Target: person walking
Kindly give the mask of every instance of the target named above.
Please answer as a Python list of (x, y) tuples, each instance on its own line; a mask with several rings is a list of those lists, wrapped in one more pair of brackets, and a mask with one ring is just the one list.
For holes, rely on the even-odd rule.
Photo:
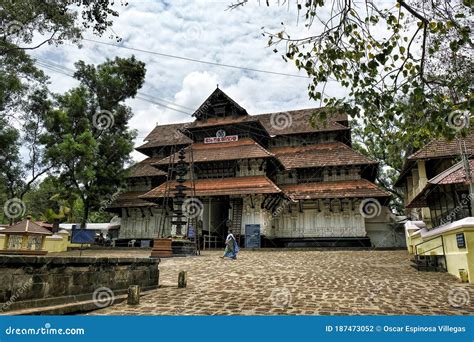
[(225, 246), (224, 255), (220, 258), (229, 258), (235, 260), (237, 259), (237, 254), (239, 251), (239, 247), (235, 238), (232, 232), (232, 230), (229, 230), (228, 233), (225, 243), (226, 247)]

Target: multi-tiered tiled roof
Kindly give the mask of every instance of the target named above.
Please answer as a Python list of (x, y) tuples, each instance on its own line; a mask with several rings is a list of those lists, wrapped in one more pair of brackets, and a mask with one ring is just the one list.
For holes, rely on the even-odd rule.
[[(369, 167), (372, 180), (378, 163), (350, 148), (350, 131), (347, 115), (336, 113), (328, 113), (328, 119), (315, 125), (311, 123), (312, 115), (325, 108), (314, 108), (282, 112), (250, 115), (218, 88), (194, 113), (195, 121), (188, 123), (157, 126), (146, 138), (146, 143), (136, 149), (145, 152), (151, 156), (153, 149), (167, 148), (171, 155), (164, 158), (151, 157), (137, 164), (132, 170), (131, 178), (164, 176), (163, 171), (158, 170), (172, 163), (172, 154), (178, 150), (169, 148), (176, 145), (184, 149), (187, 157), (192, 149), (193, 163), (203, 163), (264, 158), (273, 160), (272, 167), (280, 170), (311, 169), (327, 167), (362, 166)], [(340, 181), (335, 180), (310, 183), (283, 185), (275, 184), (277, 176), (272, 174), (271, 179), (264, 175), (199, 179), (195, 179), (194, 186), (196, 196), (209, 196), (263, 194), (281, 194), (296, 199), (343, 198), (366, 197), (390, 197), (388, 193), (363, 177), (359, 179)], [(151, 201), (169, 194), (169, 189), (175, 189), (175, 181), (167, 181), (148, 192), (123, 194), (115, 203), (115, 207), (131, 205), (145, 206), (145, 200)], [(238, 140), (221, 143), (202, 143), (203, 137), (213, 136), (224, 127), (227, 134), (239, 134)], [(303, 142), (300, 146), (268, 147), (274, 145), (280, 146), (295, 138), (300, 138)], [(340, 141), (327, 142), (328, 137), (327, 133), (331, 133), (331, 140), (338, 136)], [(279, 125), (279, 120), (287, 120), (287, 124)], [(187, 181), (186, 186), (193, 185)], [(305, 142), (305, 137), (311, 138)], [(235, 133), (240, 131), (245, 134)]]

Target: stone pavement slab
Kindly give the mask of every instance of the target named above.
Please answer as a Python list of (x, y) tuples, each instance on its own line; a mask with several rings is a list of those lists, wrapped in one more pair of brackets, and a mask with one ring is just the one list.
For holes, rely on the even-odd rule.
[[(454, 277), (446, 273), (418, 272), (410, 266), (410, 257), (406, 251), (355, 251), (351, 250), (325, 251), (282, 250), (242, 251), (236, 261), (220, 259), (221, 251), (205, 251), (202, 256), (182, 258), (163, 259), (160, 265), (160, 288), (142, 297), (140, 305), (132, 306), (123, 303), (88, 313), (94, 315), (372, 315), (474, 315), (474, 286), (460, 282)], [(177, 289), (178, 271), (188, 271), (187, 289)]]

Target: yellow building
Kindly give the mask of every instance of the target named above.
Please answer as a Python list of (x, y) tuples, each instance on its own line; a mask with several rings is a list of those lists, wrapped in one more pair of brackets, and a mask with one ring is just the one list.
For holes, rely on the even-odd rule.
[[(474, 178), (474, 159), (465, 163), (461, 161), (427, 181), (423, 189), (416, 194), (406, 206), (408, 209), (415, 208), (424, 208), (430, 213), (430, 226), (420, 221), (408, 221), (405, 226), (408, 252), (414, 255), (417, 268), (421, 270), (445, 270), (457, 277), (462, 281), (474, 283), (474, 220), (471, 203), (473, 197), (469, 190)], [(470, 175), (465, 171), (470, 169)]]
[[(69, 233), (65, 230), (60, 230), (59, 232), (54, 234), (50, 233), (52, 235), (45, 235), (44, 240), (41, 247), (41, 254), (56, 252), (63, 252), (73, 245), (69, 240)], [(4, 234), (5, 228), (1, 227), (0, 230), (0, 254), (12, 254), (11, 250), (9, 250), (8, 245), (12, 243), (7, 241), (7, 235)], [(11, 241), (18, 239), (14, 237)], [(17, 236), (19, 234), (11, 234)], [(28, 246), (28, 242), (26, 242), (26, 246)], [(14, 254), (18, 254), (17, 250)], [(22, 235), (22, 241), (24, 236)], [(23, 240), (21, 244), (23, 246)], [(31, 225), (29, 228), (31, 229)]]
[(0, 254), (15, 254), (38, 255), (43, 255), (49, 253), (45, 248), (46, 237), (53, 235), (50, 231), (44, 228), (32, 221), (29, 215), (26, 220), (21, 221), (13, 225), (2, 230), (3, 240), (3, 248), (0, 250)]

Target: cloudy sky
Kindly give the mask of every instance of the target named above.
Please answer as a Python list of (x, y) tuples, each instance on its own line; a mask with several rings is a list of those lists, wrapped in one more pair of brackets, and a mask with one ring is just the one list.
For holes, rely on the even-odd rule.
[[(135, 56), (146, 63), (147, 72), (145, 85), (139, 92), (153, 96), (155, 102), (166, 103), (182, 113), (139, 99), (127, 101), (135, 113), (130, 126), (138, 131), (136, 145), (140, 145), (156, 124), (190, 121), (190, 115), (214, 89), (217, 85), (244, 107), (251, 114), (314, 107), (320, 104), (308, 99), (307, 88), (309, 82), (308, 78), (274, 75), (196, 63), (144, 52), (131, 51), (120, 46), (250, 68), (304, 76), (305, 72), (299, 72), (292, 62), (287, 63), (267, 45), (268, 38), (262, 36), (262, 31), (276, 32), (280, 30), (282, 21), (293, 38), (309, 36), (313, 30), (318, 30), (317, 25), (309, 30), (304, 26), (304, 19), (297, 22), (298, 16), (295, 4), (267, 7), (264, 0), (260, 6), (257, 0), (235, 10), (227, 10), (232, 0), (157, 1), (142, 1), (130, 0), (127, 6), (116, 5), (121, 17), (114, 19), (114, 28), (101, 37), (86, 33), (86, 38), (115, 45), (106, 45), (85, 40), (81, 48), (67, 44), (61, 47), (45, 46), (31, 52), (40, 61), (46, 61), (72, 70), (76, 61), (83, 60), (87, 63), (99, 64), (107, 58)], [(62, 92), (76, 85), (76, 81), (66, 75), (45, 69), (51, 78), (51, 91)], [(342, 94), (336, 84), (331, 84), (325, 89), (328, 95)], [(145, 157), (136, 151), (133, 156), (136, 161)], [(119, 44), (110, 35), (118, 35), (123, 39)]]

